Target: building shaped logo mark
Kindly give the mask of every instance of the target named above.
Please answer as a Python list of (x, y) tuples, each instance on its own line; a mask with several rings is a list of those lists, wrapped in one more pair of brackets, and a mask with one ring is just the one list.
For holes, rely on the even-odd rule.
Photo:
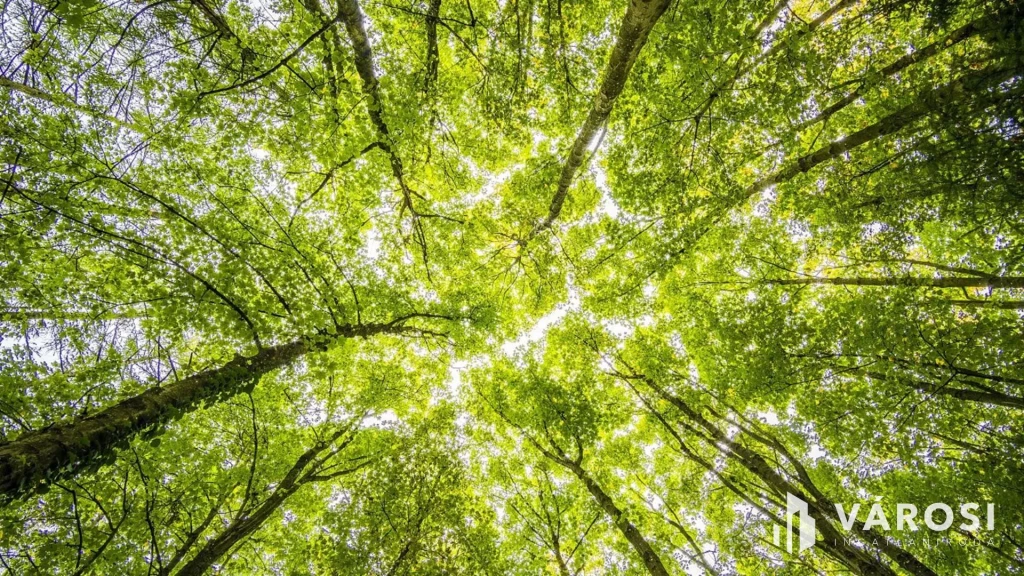
[[(786, 520), (786, 552), (793, 553), (793, 516), (796, 515), (798, 519), (798, 525), (799, 543), (797, 552), (801, 553), (815, 544), (816, 536), (815, 520), (810, 516), (807, 502), (796, 496), (787, 493)], [(774, 544), (780, 547), (780, 525), (774, 525)]]

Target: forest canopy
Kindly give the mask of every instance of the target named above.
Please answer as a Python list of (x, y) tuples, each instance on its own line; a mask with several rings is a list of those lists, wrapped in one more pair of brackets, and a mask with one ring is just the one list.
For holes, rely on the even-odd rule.
[[(1009, 0), (2, 0), (0, 53), (0, 572), (12, 574), (333, 575), (995, 575), (1024, 573), (1024, 6)], [(808, 550), (794, 549), (793, 501), (817, 527)], [(957, 516), (941, 531), (924, 524), (926, 506), (945, 502)], [(895, 525), (907, 504), (918, 507), (917, 529)], [(960, 523), (970, 502), (981, 521)]]

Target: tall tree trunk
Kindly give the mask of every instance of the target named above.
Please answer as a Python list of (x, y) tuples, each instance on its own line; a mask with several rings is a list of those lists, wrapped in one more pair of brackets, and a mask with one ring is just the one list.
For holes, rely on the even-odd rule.
[(869, 90), (884, 79), (895, 75), (916, 63), (926, 60), (943, 51), (979, 33), (990, 30), (998, 26), (1012, 11), (1004, 10), (973, 21), (952, 32), (944, 38), (911, 53), (903, 56), (880, 70), (872, 78), (865, 78), (856, 89), (826, 108), (813, 117), (799, 124), (795, 129), (799, 131), (826, 120), (860, 98)]
[(998, 90), (984, 91), (1014, 76), (1017, 72), (1017, 68), (994, 65), (988, 68), (968, 74), (956, 80), (922, 93), (911, 103), (868, 126), (799, 158), (774, 173), (755, 182), (745, 192), (743, 198), (748, 198), (773, 185), (784, 182), (821, 164), (837, 157), (859, 146), (895, 132), (931, 113), (940, 110), (947, 105), (961, 100), (971, 93), (977, 93), (977, 104), (988, 105), (1006, 97)]
[(350, 42), (353, 48), (355, 66), (362, 83), (363, 92), (367, 98), (367, 108), (371, 121), (383, 142), (381, 149), (388, 154), (393, 175), (399, 183), (403, 196), (403, 209), (417, 216), (413, 203), (413, 196), (420, 196), (410, 189), (406, 183), (403, 163), (384, 117), (384, 108), (379, 81), (376, 75), (373, 51), (368, 39), (363, 13), (357, 0), (340, 0), (338, 4), (340, 17), (344, 24)]
[(857, 277), (835, 278), (801, 278), (779, 279), (765, 279), (763, 283), (782, 285), (833, 285), (856, 286), (911, 287), (954, 288), (1024, 288), (1024, 277), (1009, 277), (966, 278), (960, 277), (932, 278), (918, 277)]
[(233, 396), (268, 372), (291, 363), (308, 352), (324, 349), (330, 340), (354, 337), (365, 337), (382, 333), (400, 333), (406, 329), (400, 325), (403, 318), (390, 323), (342, 326), (336, 336), (318, 340), (300, 339), (286, 344), (265, 348), (250, 358), (238, 356), (221, 367), (198, 373), (166, 386), (155, 387), (94, 414), (37, 431), (27, 432), (12, 441), (0, 445), (0, 497), (15, 497), (34, 489), (42, 483), (73, 475), (85, 467), (98, 465), (113, 454), (117, 446), (126, 444), (139, 432), (149, 427), (161, 425), (176, 416), (193, 411), (205, 402), (218, 402)]
[[(1001, 406), (1024, 410), (1024, 398), (1005, 394), (994, 390), (984, 391), (952, 388), (947, 385), (934, 384), (917, 380), (905, 380), (906, 385), (927, 394), (947, 396), (960, 400), (984, 404)], [(885, 374), (877, 372), (857, 369), (851, 372), (865, 375), (875, 380), (884, 381), (892, 380)]]
[(324, 457), (317, 458), (326, 451), (343, 435), (350, 429), (346, 427), (338, 430), (328, 441), (318, 443), (301, 455), (269, 497), (250, 513), (243, 510), (225, 530), (207, 542), (199, 552), (177, 572), (177, 576), (202, 576), (214, 564), (221, 560), (236, 546), (257, 531), (280, 507), (287, 499), (305, 484), (325, 479), (338, 477), (361, 468), (366, 463), (351, 469), (338, 471), (328, 475), (320, 476), (315, 475), (331, 457), (345, 448), (352, 439), (354, 434)]
[(638, 554), (647, 570), (653, 576), (668, 576), (669, 574), (663, 563), (658, 555), (633, 523), (628, 520), (612, 499), (578, 462), (560, 459), (556, 461), (577, 476), (592, 495), (594, 499)]
[[(787, 451), (783, 452), (798, 471), (798, 481), (794, 483), (786, 479), (759, 454), (737, 441), (680, 398), (672, 394), (647, 377), (639, 377), (654, 391), (683, 414), (691, 430), (703, 429), (702, 437), (725, 455), (733, 459), (764, 482), (771, 490), (779, 494), (791, 493), (808, 503), (808, 513), (816, 520), (817, 528), (823, 536), (823, 548), (832, 556), (855, 572), (865, 576), (896, 576), (890, 567), (864, 551), (850, 544), (832, 523), (837, 519), (835, 505), (814, 484), (804, 470), (802, 464), (790, 455)], [(883, 535), (861, 530), (871, 544), (906, 571), (916, 576), (938, 576), (914, 556)], [(784, 448), (780, 443), (761, 439), (775, 447)]]
[(577, 456), (573, 460), (549, 437), (551, 449), (547, 448), (520, 426), (513, 421), (503, 412), (492, 404), (491, 408), (506, 422), (520, 431), (526, 439), (531, 444), (548, 459), (571, 472), (582, 482), (601, 508), (638, 554), (647, 570), (653, 576), (669, 576), (668, 572), (657, 553), (645, 538), (616, 505), (614, 501), (604, 490), (587, 472), (582, 466), (584, 452), (582, 443), (577, 439)]
[(427, 44), (426, 67), (423, 92), (430, 96), (431, 88), (438, 76), (439, 56), (437, 33), (437, 25), (439, 21), (439, 17), (442, 0), (431, 0), (426, 15), (426, 40)]
[(580, 168), (587, 150), (612, 111), (615, 101), (622, 92), (630, 72), (653, 27), (669, 5), (670, 0), (631, 0), (622, 23), (610, 58), (604, 72), (604, 77), (587, 118), (580, 130), (563, 167), (558, 183), (558, 187), (550, 206), (548, 216), (530, 233), (531, 237), (549, 226), (558, 218), (575, 175)]

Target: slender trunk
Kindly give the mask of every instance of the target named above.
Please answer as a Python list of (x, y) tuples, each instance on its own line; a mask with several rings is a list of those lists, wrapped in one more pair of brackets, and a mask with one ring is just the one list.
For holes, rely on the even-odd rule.
[(376, 75), (373, 52), (369, 42), (364, 19), (358, 0), (340, 0), (338, 4), (340, 17), (343, 22), (354, 52), (354, 60), (358, 75), (363, 83), (363, 92), (368, 98), (368, 108), (372, 122), (382, 135), (390, 135), (389, 130), (383, 118), (383, 105), (379, 88), (379, 81)]
[(600, 507), (623, 535), (638, 554), (651, 576), (668, 576), (668, 572), (658, 555), (639, 531), (615, 504), (613, 500), (582, 466), (584, 455), (583, 444), (576, 438), (578, 452), (575, 460), (568, 457), (560, 447), (549, 437), (553, 451), (547, 448), (495, 406), (491, 405), (497, 414), (510, 425), (518, 429), (526, 439), (531, 444), (548, 459), (571, 472), (582, 482)]
[(437, 27), (441, 4), (441, 0), (431, 0), (426, 15), (426, 40), (427, 44), (426, 65), (426, 69), (423, 92), (429, 96), (432, 87), (438, 76), (439, 55), (437, 39)]
[(236, 41), (241, 49), (242, 45), (241, 39), (237, 36), (220, 14), (204, 0), (191, 0), (191, 3), (199, 9), (210, 23), (215, 27), (222, 36), (230, 38)]
[(593, 478), (576, 462), (559, 459), (558, 463), (567, 468), (580, 479), (602, 509), (609, 517), (641, 558), (644, 565), (652, 576), (668, 576), (669, 574), (663, 563), (658, 555), (632, 522), (630, 522), (616, 505), (613, 500)]
[(954, 31), (944, 38), (909, 54), (903, 56), (879, 71), (874, 77), (874, 81), (865, 80), (854, 90), (813, 117), (799, 124), (795, 129), (799, 131), (826, 120), (863, 96), (863, 94), (886, 78), (893, 76), (914, 64), (926, 60), (943, 51), (983, 31), (994, 28), (1008, 15), (1008, 11), (1003, 11), (971, 22)]
[[(220, 367), (195, 374), (166, 386), (155, 387), (94, 414), (23, 434), (14, 440), (0, 445), (0, 497), (9, 498), (21, 495), (46, 482), (73, 475), (84, 468), (98, 465), (113, 455), (116, 447), (127, 444), (136, 434), (145, 429), (163, 424), (172, 418), (199, 408), (204, 403), (215, 403), (233, 396), (268, 372), (291, 363), (308, 352), (324, 348), (328, 342), (322, 339), (317, 343), (307, 339), (300, 339), (289, 343), (263, 349), (254, 356), (247, 358), (239, 356)], [(403, 329), (397, 321), (386, 324), (369, 324), (358, 326), (343, 326), (333, 338), (364, 337), (382, 333), (400, 333)]]
[[(819, 543), (822, 550), (837, 562), (859, 576), (897, 576), (892, 569), (860, 549), (851, 545), (825, 517), (820, 508), (811, 505), (812, 499), (808, 498), (798, 489), (789, 486), (788, 482), (781, 478), (765, 483), (770, 487), (769, 491), (778, 494), (782, 492), (792, 493), (808, 503), (808, 513), (815, 519), (817, 530), (821, 532), (823, 538)], [(785, 525), (785, 521), (781, 519), (757, 499), (745, 492), (711, 461), (702, 458), (692, 451), (679, 434), (658, 411), (645, 400), (645, 404), (660, 423), (677, 442), (681, 451), (692, 460), (696, 462), (720, 480), (724, 486), (778, 524)], [(751, 468), (725, 445), (714, 444), (715, 448), (728, 457), (736, 459), (745, 467)], [(684, 428), (696, 430), (685, 423)], [(762, 493), (762, 497), (769, 497), (768, 493)]]
[(560, 551), (557, 547), (557, 542), (555, 545), (555, 549), (553, 550), (559, 570), (560, 576), (573, 576), (573, 575), (568, 566)]
[(175, 567), (181, 562), (208, 527), (217, 516), (224, 502), (231, 491), (225, 491), (225, 492), (219, 500), (211, 508), (208, 514), (198, 526), (188, 534), (185, 540), (172, 557), (162, 568), (159, 573), (159, 576), (168, 576), (173, 572)]
[(946, 303), (954, 306), (963, 307), (985, 308), (1014, 310), (1024, 310), (1024, 301), (1018, 300), (973, 300), (956, 299), (943, 301)]
[[(995, 391), (984, 391), (953, 388), (946, 385), (940, 385), (914, 380), (909, 380), (905, 383), (912, 388), (928, 394), (947, 396), (960, 400), (985, 404), (1001, 406), (1018, 409), (1024, 409), (1024, 398), (1010, 395)], [(856, 370), (852, 372), (863, 374), (875, 380), (884, 381), (891, 380), (888, 376), (882, 373), (863, 370)]]
[(814, 32), (823, 25), (827, 23), (838, 14), (848, 8), (857, 4), (858, 0), (841, 0), (826, 10), (802, 29), (779, 42), (774, 43), (768, 50), (763, 52), (753, 61), (749, 67), (743, 67), (738, 70), (734, 81), (743, 75), (749, 72), (764, 62), (771, 59), (784, 49), (791, 48), (794, 44), (812, 37)]
[(834, 285), (857, 286), (912, 287), (952, 288), (1024, 288), (1024, 277), (998, 277), (984, 278), (974, 277), (970, 278), (956, 277), (935, 278), (915, 277), (848, 277), (846, 278), (803, 278), (781, 279), (767, 279), (764, 283), (780, 285)]
[(412, 207), (412, 192), (405, 183), (404, 166), (391, 136), (389, 128), (384, 118), (384, 111), (379, 82), (375, 70), (374, 55), (368, 39), (364, 16), (357, 0), (339, 0), (340, 17), (344, 23), (347, 34), (354, 51), (354, 61), (357, 72), (363, 84), (363, 92), (367, 98), (367, 106), (370, 119), (383, 141), (382, 150), (388, 153), (393, 174), (399, 182), (404, 196), (405, 208), (415, 213)]
[[(806, 474), (800, 475), (798, 484), (791, 483), (769, 464), (761, 455), (725, 434), (723, 430), (710, 421), (680, 398), (670, 393), (647, 377), (642, 379), (663, 398), (678, 409), (691, 422), (707, 434), (706, 440), (763, 481), (770, 489), (778, 494), (792, 493), (808, 503), (808, 513), (816, 520), (817, 528), (823, 537), (823, 546), (830, 555), (857, 573), (866, 576), (896, 576), (890, 567), (859, 548), (851, 545), (832, 523), (836, 518), (835, 505), (814, 485)], [(868, 541), (887, 557), (915, 576), (937, 576), (933, 571), (922, 563), (914, 556), (884, 536), (868, 531)], [(798, 471), (803, 466), (794, 461)], [(815, 497), (806, 496), (806, 491)]]
[(949, 83), (925, 92), (911, 103), (868, 126), (799, 158), (772, 174), (755, 182), (745, 192), (746, 199), (773, 185), (784, 182), (819, 165), (842, 155), (863, 144), (896, 132), (923, 117), (949, 104), (964, 99), (968, 93), (978, 93), (978, 104), (990, 104), (1006, 97), (998, 90), (986, 91), (1018, 73), (1011, 67), (993, 66), (967, 75)]
[[(373, 52), (369, 42), (365, 26), (365, 20), (358, 0), (339, 0), (339, 18), (344, 22), (347, 34), (354, 51), (355, 66), (363, 84), (363, 92), (368, 99), (367, 107), (370, 118), (381, 139), (380, 149), (388, 154), (392, 173), (398, 183), (402, 195), (399, 216), (409, 213), (412, 218), (413, 231), (412, 236), (415, 243), (420, 249), (421, 257), (428, 279), (430, 278), (427, 238), (420, 218), (439, 218), (455, 220), (444, 216), (419, 210), (414, 203), (414, 198), (426, 201), (426, 197), (412, 189), (407, 183), (403, 163), (397, 147), (384, 118), (384, 108), (378, 79), (375, 72)], [(441, 6), (438, 1), (437, 10)], [(432, 21), (436, 24), (436, 18)]]
[(297, 488), (297, 486), (287, 490), (282, 486), (277, 489), (254, 513), (243, 520), (232, 523), (227, 529), (205, 545), (196, 556), (187, 563), (177, 572), (177, 576), (203, 576), (211, 566), (222, 558), (234, 547), (261, 527), (265, 522)]
[[(250, 513), (243, 509), (231, 524), (222, 532), (207, 542), (199, 552), (177, 572), (177, 576), (202, 576), (214, 564), (221, 560), (236, 546), (257, 531), (280, 507), (293, 494), (306, 484), (323, 480), (331, 479), (354, 472), (366, 465), (369, 460), (353, 468), (322, 475), (316, 475), (331, 458), (346, 447), (353, 439), (355, 433), (349, 434), (351, 427), (345, 427), (337, 430), (329, 439), (319, 442), (300, 456), (275, 488), (272, 494)], [(349, 437), (334, 448), (331, 447), (346, 433)]]
[(611, 56), (604, 72), (604, 77), (587, 118), (580, 130), (563, 167), (558, 183), (558, 187), (550, 206), (548, 216), (530, 233), (531, 237), (549, 226), (558, 218), (575, 175), (582, 165), (585, 154), (612, 111), (615, 101), (622, 92), (630, 72), (653, 27), (669, 5), (670, 0), (631, 0), (623, 20)]

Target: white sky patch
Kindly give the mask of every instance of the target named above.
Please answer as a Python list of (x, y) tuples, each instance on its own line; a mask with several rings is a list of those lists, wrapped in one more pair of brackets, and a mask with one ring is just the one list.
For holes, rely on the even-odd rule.
[(861, 235), (863, 239), (868, 240), (880, 233), (886, 228), (885, 224), (880, 222), (873, 222), (863, 226)]
[(470, 363), (466, 361), (457, 361), (449, 363), (447, 377), (445, 383), (445, 389), (452, 398), (457, 398), (463, 386), (462, 372), (470, 366)]
[(788, 220), (786, 223), (786, 229), (791, 239), (795, 242), (800, 243), (811, 239), (813, 235), (809, 225), (805, 222), (797, 220)]
[(634, 326), (624, 322), (614, 321), (607, 321), (602, 323), (606, 331), (616, 338), (624, 340), (630, 337), (634, 332), (635, 328)]
[(374, 226), (372, 226), (365, 234), (365, 240), (363, 250), (367, 258), (372, 261), (376, 261), (380, 255), (380, 249), (382, 242), (382, 236), (380, 231)]
[(389, 410), (363, 418), (361, 422), (361, 426), (368, 428), (376, 428), (383, 427), (386, 425), (399, 422), (400, 420), (393, 410)]
[(777, 34), (785, 25), (787, 18), (787, 14), (785, 10), (781, 10), (775, 20), (760, 34), (764, 37), (761, 42), (762, 52), (769, 51)]
[(610, 218), (616, 219), (620, 213), (620, 209), (613, 197), (607, 182), (607, 175), (603, 163), (599, 161), (594, 163), (592, 168), (595, 180), (595, 184), (601, 195), (601, 200), (599, 206), (599, 211)]
[(578, 312), (581, 308), (580, 294), (571, 277), (567, 279), (568, 296), (567, 300), (555, 306), (553, 310), (543, 316), (527, 331), (514, 340), (503, 343), (500, 348), (506, 356), (514, 356), (516, 351), (532, 343), (541, 341), (551, 327), (556, 325), (570, 312)]
[(760, 218), (768, 218), (771, 212), (771, 205), (776, 201), (776, 191), (775, 186), (770, 186), (761, 192), (761, 193), (753, 211), (756, 216)]
[(516, 339), (502, 344), (501, 349), (506, 356), (513, 356), (517, 350), (523, 348), (529, 344), (542, 340), (550, 328), (558, 323), (566, 316), (569, 311), (569, 307), (559, 304), (555, 309), (541, 317), (533, 327)]
[(815, 461), (819, 459), (828, 455), (826, 451), (817, 443), (813, 443), (810, 447), (807, 456), (810, 460)]
[(472, 160), (467, 158), (466, 162), (470, 172), (474, 177), (483, 179), (485, 184), (474, 194), (467, 196), (464, 200), (468, 206), (474, 206), (483, 201), (494, 198), (497, 190), (509, 180), (512, 176), (523, 168), (524, 164), (516, 164), (498, 173), (493, 173), (480, 169)]

